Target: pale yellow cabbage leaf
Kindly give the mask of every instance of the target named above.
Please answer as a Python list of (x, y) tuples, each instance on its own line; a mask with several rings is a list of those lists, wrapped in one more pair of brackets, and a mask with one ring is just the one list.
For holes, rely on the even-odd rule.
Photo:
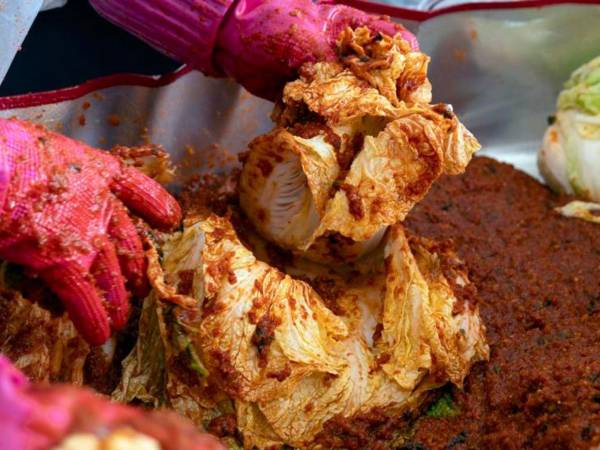
[(452, 114), (447, 118), (433, 109), (407, 110), (404, 116), (393, 121), (376, 137), (366, 136), (362, 150), (355, 158), (341, 186), (328, 204), (318, 228), (312, 237), (301, 249), (307, 249), (315, 239), (328, 232), (336, 232), (355, 241), (367, 241), (390, 225), (403, 220), (415, 204), (424, 197), (435, 180), (443, 173), (454, 173), (465, 168), (472, 155), (479, 147), (477, 143)]
[[(427, 247), (427, 241), (415, 239), (410, 244), (401, 226), (395, 225), (390, 228), (388, 240), (385, 248), (387, 287), (383, 313), (382, 352), (390, 355), (389, 361), (383, 365), (384, 371), (400, 385), (406, 387), (412, 386), (427, 373), (444, 374), (445, 378), (460, 386), (468, 373), (473, 360), (479, 360), (488, 358), (488, 349), (485, 342), (484, 329), (477, 312), (468, 305), (464, 314), (454, 314), (453, 309), (457, 300), (442, 271), (440, 255), (431, 252)], [(456, 283), (461, 284), (469, 283), (466, 274), (459, 274)], [(444, 258), (454, 258), (452, 254)]]
[(555, 208), (557, 212), (566, 217), (581, 219), (590, 222), (600, 224), (600, 204), (598, 203), (574, 200), (560, 207)]
[(316, 228), (329, 197), (329, 192), (340, 171), (333, 147), (320, 135), (307, 139), (296, 137), (283, 128), (277, 128), (271, 132), (256, 139), (250, 145), (250, 150), (245, 163), (245, 169), (240, 179), (240, 203), (254, 224), (255, 223), (268, 239), (285, 247), (293, 248), (297, 242), (307, 241)]

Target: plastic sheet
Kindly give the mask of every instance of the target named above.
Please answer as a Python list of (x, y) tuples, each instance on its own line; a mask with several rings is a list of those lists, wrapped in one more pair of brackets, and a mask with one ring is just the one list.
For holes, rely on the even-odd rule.
[(64, 6), (68, 0), (10, 0), (0, 3), (0, 42), (2, 43), (0, 47), (0, 83), (3, 80), (13, 60), (38, 13), (43, 10)]

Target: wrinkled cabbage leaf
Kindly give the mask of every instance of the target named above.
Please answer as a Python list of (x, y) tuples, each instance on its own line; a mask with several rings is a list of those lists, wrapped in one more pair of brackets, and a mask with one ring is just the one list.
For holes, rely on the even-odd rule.
[(11, 273), (17, 272), (12, 265), (0, 262), (0, 353), (6, 356), (33, 381), (67, 382), (76, 385), (82, 385), (84, 381), (84, 365), (91, 348), (78, 333), (66, 312), (53, 312), (37, 303), (24, 298), (20, 291), (11, 283)]
[[(468, 304), (461, 314), (452, 312), (457, 300), (439, 267), (440, 258), (454, 257), (435, 253), (426, 241), (408, 238), (399, 224), (390, 228), (384, 247), (350, 274), (332, 271), (316, 263), (300, 263), (285, 273), (256, 258), (252, 251), (243, 244), (227, 218), (212, 215), (187, 221), (183, 232), (174, 234), (163, 247), (162, 280), (169, 280), (172, 290), (181, 291), (182, 285), (198, 307), (191, 310), (165, 303), (173, 293), (160, 283), (145, 303), (140, 322), (140, 336), (134, 352), (124, 361), (124, 379), (114, 398), (124, 401), (140, 400), (154, 406), (169, 406), (206, 427), (207, 421), (220, 414), (229, 399), (232, 403), (246, 448), (286, 444), (300, 448), (308, 447), (327, 421), (339, 416), (351, 417), (379, 407), (394, 415), (419, 407), (428, 391), (450, 381), (460, 386), (473, 363), (487, 357), (488, 350), (476, 307)], [(201, 251), (190, 259), (182, 258), (192, 249)], [(185, 336), (183, 347), (176, 336), (181, 330)], [(190, 342), (194, 350), (192, 360), (186, 348)], [(189, 289), (202, 280), (203, 290)], [(459, 282), (468, 283), (465, 273)], [(181, 361), (188, 368), (182, 373)], [(201, 372), (192, 368), (199, 363)]]
[(596, 203), (579, 201), (575, 200), (555, 209), (559, 212), (559, 213), (566, 217), (576, 218), (600, 224), (600, 204)]

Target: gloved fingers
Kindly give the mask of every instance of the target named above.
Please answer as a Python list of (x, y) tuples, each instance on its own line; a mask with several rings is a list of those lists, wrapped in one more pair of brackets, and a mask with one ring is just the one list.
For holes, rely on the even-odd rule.
[(126, 278), (128, 287), (136, 297), (144, 297), (148, 292), (149, 286), (146, 273), (147, 267), (147, 262), (141, 241), (135, 226), (124, 207), (118, 201), (114, 201), (113, 215), (109, 224), (108, 231), (109, 236), (115, 246), (119, 262), (123, 276)]
[[(366, 26), (374, 33), (380, 32), (387, 35), (393, 36), (400, 33), (405, 40), (409, 43), (413, 51), (419, 51), (419, 46), (416, 37), (409, 31), (401, 25), (392, 21), (387, 17), (368, 14), (364, 12), (354, 8), (342, 5), (331, 7), (331, 5), (321, 5), (327, 13), (329, 18), (327, 22), (329, 27), (328, 34), (334, 42), (330, 42), (333, 45), (342, 31), (349, 26), (354, 29), (362, 26)], [(331, 9), (326, 10), (327, 6)]]
[(105, 307), (111, 319), (113, 329), (117, 330), (122, 328), (126, 324), (129, 313), (129, 296), (126, 290), (124, 281), (116, 251), (112, 242), (107, 238), (102, 238), (98, 254), (91, 268), (91, 272), (95, 279), (97, 289), (104, 294), (105, 303)]
[(103, 300), (89, 276), (75, 264), (66, 263), (61, 265), (56, 265), (40, 272), (40, 276), (50, 289), (60, 298), (67, 310), (72, 321), (81, 335), (92, 345), (101, 345), (110, 337), (110, 326), (108, 316), (103, 304)]
[(19, 236), (13, 236), (12, 239), (7, 239), (0, 248), (0, 259), (16, 264), (24, 266), (34, 271), (41, 271), (47, 268), (51, 263), (48, 257), (42, 254), (39, 250), (37, 243), (31, 241), (31, 239), (19, 238)]
[(158, 183), (140, 172), (134, 168), (125, 166), (118, 175), (114, 178), (112, 189), (116, 196), (128, 207), (137, 214), (143, 218), (152, 226), (162, 229), (171, 229), (178, 225), (181, 220), (182, 215), (180, 206), (174, 198)]

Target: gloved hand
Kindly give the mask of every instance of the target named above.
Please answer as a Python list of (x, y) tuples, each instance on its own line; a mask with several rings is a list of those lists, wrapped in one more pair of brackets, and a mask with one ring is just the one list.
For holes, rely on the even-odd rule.
[[(114, 450), (105, 442), (122, 430), (133, 431), (139, 437), (156, 440), (162, 450), (227, 450), (214, 436), (198, 432), (192, 424), (170, 412), (147, 411), (111, 402), (91, 391), (66, 385), (30, 385), (24, 375), (11, 365), (7, 359), (0, 355), (0, 440), (2, 450), (47, 450), (56, 447), (67, 438), (77, 434), (97, 435), (99, 441), (105, 439), (104, 446), (100, 445), (96, 448)], [(119, 447), (138, 450), (134, 445)], [(80, 444), (73, 443), (73, 448), (82, 448)], [(150, 447), (138, 447), (145, 450)]]
[(340, 32), (346, 27), (368, 26), (373, 31), (380, 31), (390, 35), (401, 32), (414, 48), (418, 48), (416, 38), (401, 26), (393, 23), (388, 18), (372, 16), (348, 6), (315, 3), (310, 0), (89, 0), (98, 12), (114, 23), (126, 29), (173, 58), (191, 65), (209, 75), (226, 75), (233, 78), (254, 94), (273, 100), (279, 95), (285, 82), (293, 78), (297, 69), (305, 62), (320, 60), (330, 60), (335, 58), (334, 46)]
[(127, 279), (130, 290), (142, 295), (146, 287), (146, 261), (138, 233), (123, 204), (158, 228), (168, 229), (177, 225), (182, 217), (179, 205), (159, 184), (105, 152), (97, 150), (33, 124), (13, 119), (0, 119), (0, 259), (25, 266), (40, 277), (62, 301), (75, 325), (84, 338), (94, 345), (102, 344), (110, 336), (111, 328), (118, 329), (126, 325), (129, 309), (129, 300), (123, 276)]

